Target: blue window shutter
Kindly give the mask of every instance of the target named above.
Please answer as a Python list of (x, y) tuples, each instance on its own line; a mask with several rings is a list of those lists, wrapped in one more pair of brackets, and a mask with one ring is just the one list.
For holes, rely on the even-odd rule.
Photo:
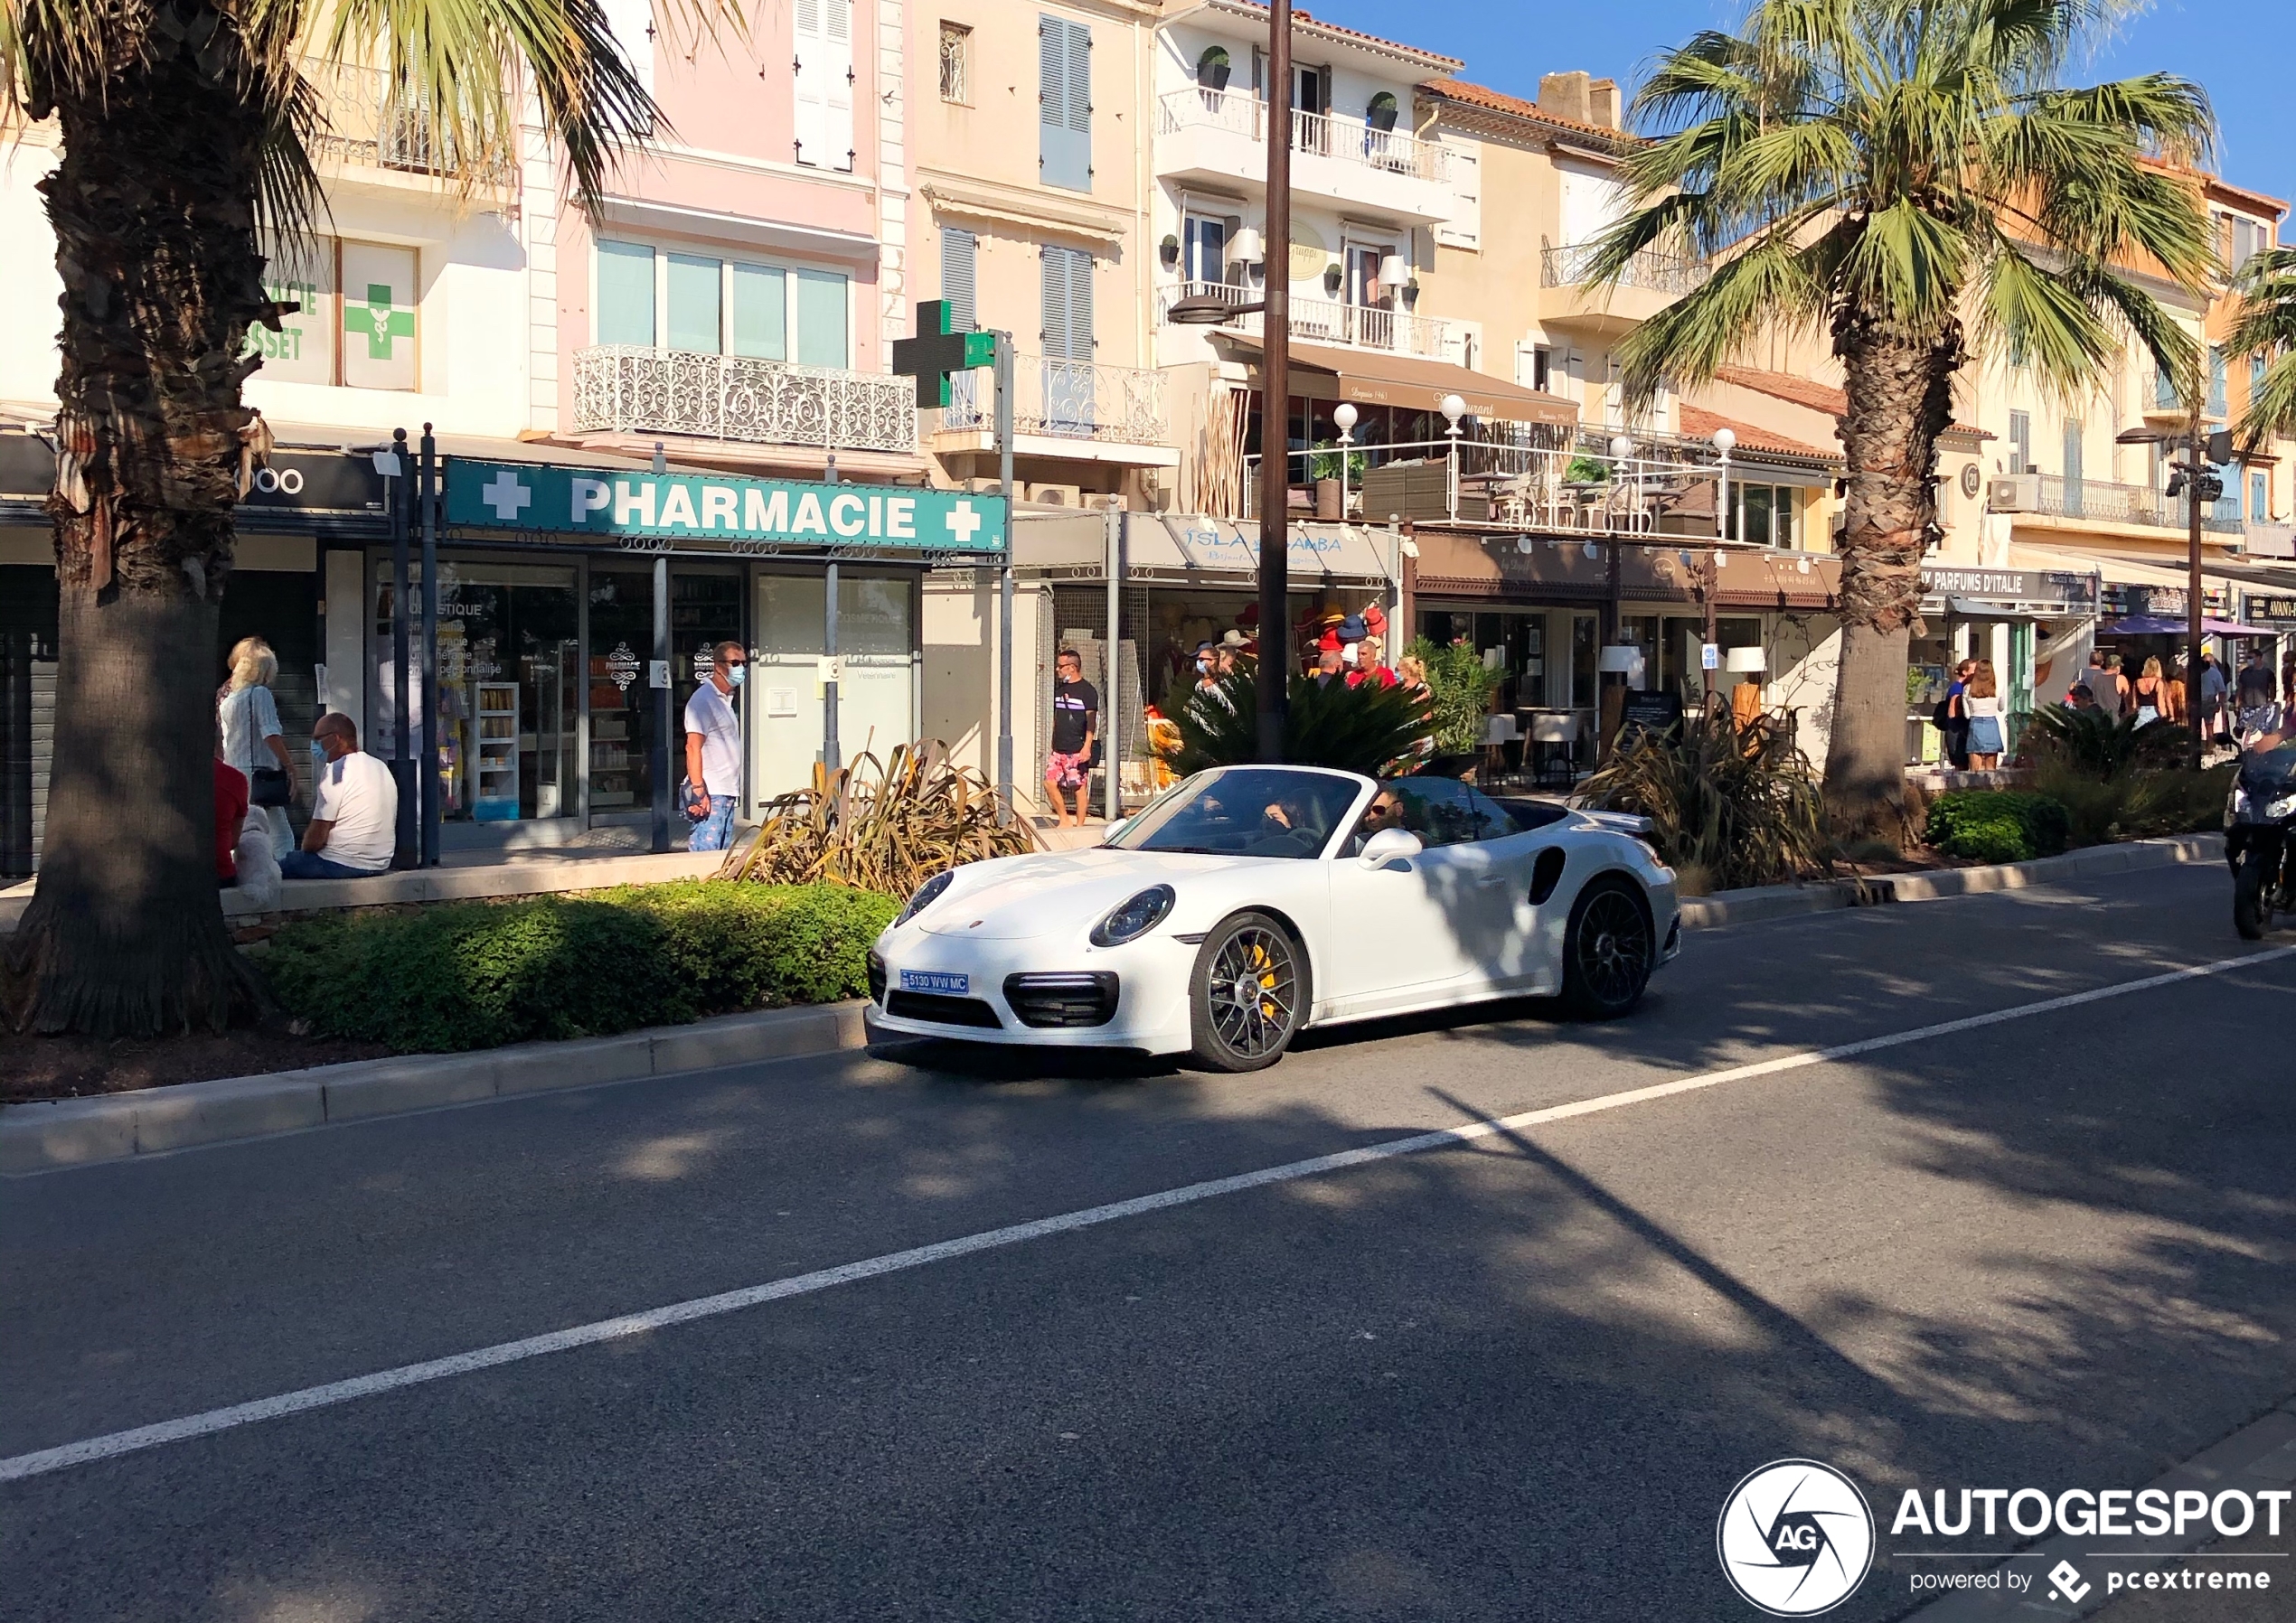
[(955, 327), (968, 332), (978, 324), (976, 297), (976, 238), (973, 232), (952, 227), (944, 227), (941, 233), (941, 297), (951, 306)]
[(1087, 251), (1048, 245), (1042, 249), (1043, 354), (1050, 361), (1091, 361), (1094, 343), (1093, 290), (1094, 259)]
[(1083, 192), (1091, 191), (1089, 28), (1061, 18), (1040, 15), (1040, 180), (1046, 184)]

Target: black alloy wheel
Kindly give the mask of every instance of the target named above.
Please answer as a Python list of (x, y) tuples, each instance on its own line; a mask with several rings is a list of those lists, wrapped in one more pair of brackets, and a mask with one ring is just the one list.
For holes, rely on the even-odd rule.
[(1306, 955), (1284, 924), (1265, 915), (1247, 911), (1231, 917), (1209, 934), (1200, 949), (1190, 984), (1192, 1055), (1198, 1064), (1210, 1070), (1237, 1074), (1265, 1068), (1278, 1061), (1303, 1025), (1309, 1006), (1310, 982)]
[(1655, 963), (1655, 933), (1647, 904), (1636, 887), (1625, 879), (1611, 877), (1595, 879), (1581, 893), (1574, 907), (1565, 943), (1564, 997), (1573, 1014), (1583, 1019), (1607, 1020), (1630, 1013), (1641, 1000)]

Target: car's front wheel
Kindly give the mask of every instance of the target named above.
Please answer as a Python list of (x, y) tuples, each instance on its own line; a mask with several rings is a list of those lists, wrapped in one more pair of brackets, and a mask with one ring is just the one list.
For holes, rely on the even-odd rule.
[(1593, 881), (1582, 891), (1574, 906), (1565, 943), (1564, 997), (1572, 1013), (1582, 1019), (1614, 1019), (1628, 1013), (1640, 1002), (1655, 963), (1655, 934), (1648, 905), (1636, 886), (1621, 877), (1605, 877)]
[(1303, 1023), (1309, 1007), (1310, 974), (1305, 953), (1282, 923), (1262, 913), (1246, 912), (1231, 916), (1206, 936), (1199, 952), (1190, 985), (1193, 1058), (1207, 1069), (1233, 1073), (1263, 1069), (1280, 1058)]

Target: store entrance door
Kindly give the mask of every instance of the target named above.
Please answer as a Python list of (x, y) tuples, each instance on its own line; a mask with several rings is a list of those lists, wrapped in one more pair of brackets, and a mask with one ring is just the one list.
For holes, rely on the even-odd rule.
[[(825, 654), (825, 581), (821, 572), (804, 574), (761, 573), (757, 579), (757, 661), (751, 676), (750, 796), (754, 805), (808, 785), (823, 753), (823, 698), (821, 666)], [(842, 665), (839, 718), (841, 755), (847, 766), (866, 752), (882, 763), (893, 749), (916, 736), (917, 578), (909, 573), (869, 574), (843, 565), (840, 571), (839, 656)]]

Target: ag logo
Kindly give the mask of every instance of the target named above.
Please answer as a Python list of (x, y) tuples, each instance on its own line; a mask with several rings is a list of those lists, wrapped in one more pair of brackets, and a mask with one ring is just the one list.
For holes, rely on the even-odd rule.
[(1832, 1609), (1854, 1592), (1870, 1568), (1875, 1542), (1873, 1516), (1860, 1491), (1847, 1477), (1821, 1462), (1788, 1459), (1764, 1466), (1741, 1481), (1727, 1498), (1717, 1525), (1717, 1551), (1724, 1573), (1745, 1600), (1769, 1615), (1793, 1618), (1812, 1616)]

